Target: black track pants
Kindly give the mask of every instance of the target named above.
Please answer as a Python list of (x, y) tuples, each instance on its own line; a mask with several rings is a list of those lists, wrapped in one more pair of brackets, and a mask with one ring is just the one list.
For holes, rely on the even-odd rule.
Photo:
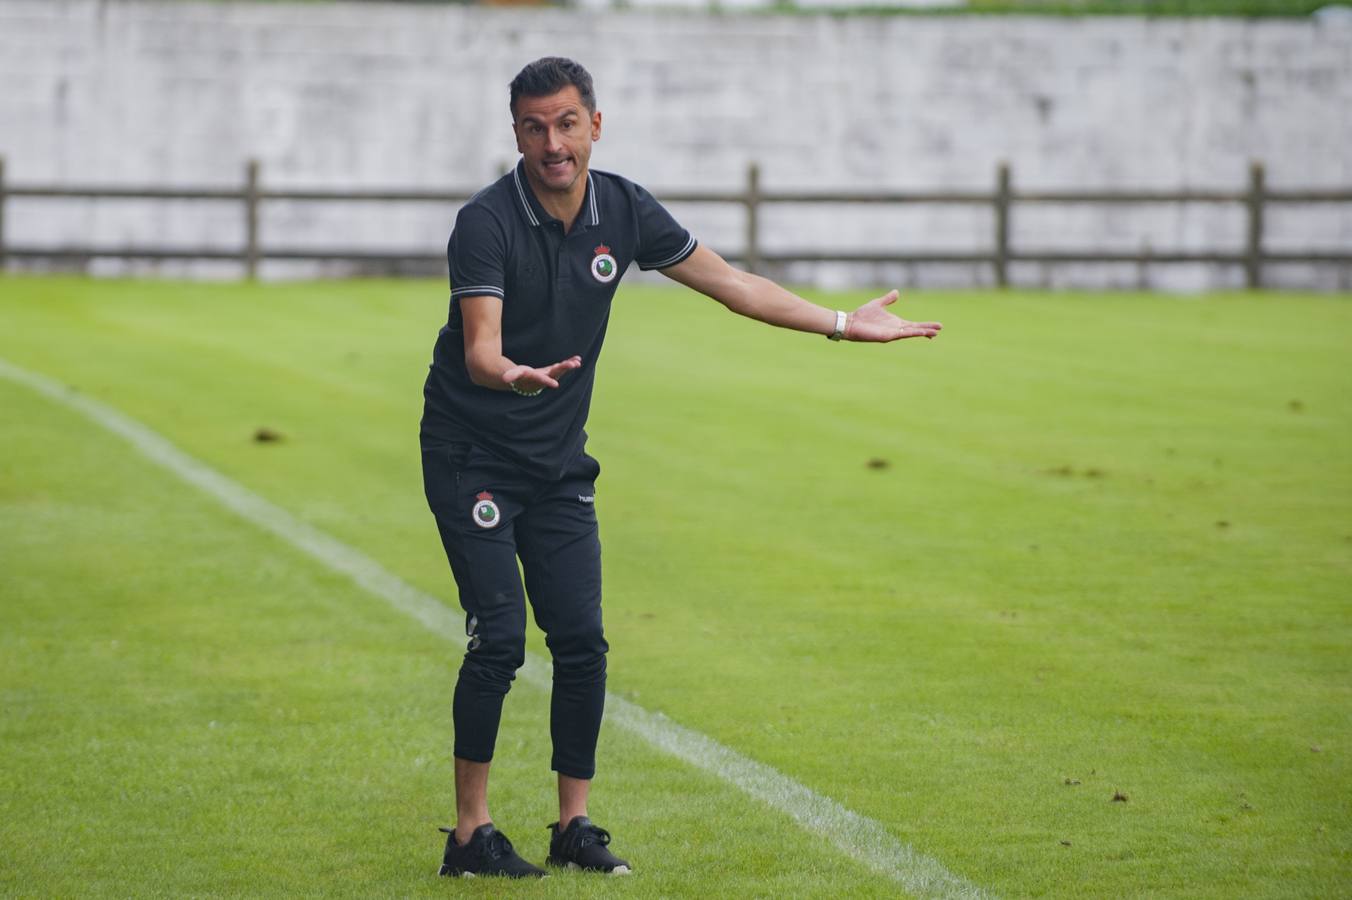
[(553, 689), (551, 705), (552, 768), (564, 775), (589, 779), (595, 772), (595, 750), (603, 711), (608, 647), (602, 629), (600, 548), (593, 499), (599, 464), (585, 453), (578, 456), (557, 482), (533, 479), (474, 445), (457, 443), (423, 450), (424, 486), (459, 590), (469, 641), (454, 694), (455, 756), (485, 763), (492, 759), (505, 695), (524, 660), (527, 598), (553, 657)]

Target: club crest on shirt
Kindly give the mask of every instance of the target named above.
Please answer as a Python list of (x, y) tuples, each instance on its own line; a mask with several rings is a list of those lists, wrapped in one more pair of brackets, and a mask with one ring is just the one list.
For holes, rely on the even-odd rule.
[(618, 273), (618, 266), (616, 260), (610, 253), (610, 249), (607, 245), (601, 244), (594, 249), (594, 257), (591, 263), (591, 271), (594, 278), (601, 283), (607, 283), (613, 280)]
[(472, 510), (472, 519), (477, 526), (484, 529), (490, 529), (496, 527), (500, 520), (500, 510), (494, 501), (491, 493), (485, 491), (478, 494)]

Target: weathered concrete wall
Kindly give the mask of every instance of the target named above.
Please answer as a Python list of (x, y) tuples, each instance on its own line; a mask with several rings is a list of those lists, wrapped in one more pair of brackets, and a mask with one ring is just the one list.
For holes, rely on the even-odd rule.
[[(1265, 160), (1272, 187), (1352, 185), (1352, 28), (1293, 21), (752, 16), (482, 9), (452, 6), (119, 2), (92, 0), (0, 0), (0, 147), (12, 182), (240, 183), (246, 159), (257, 157), (268, 185), (452, 187), (482, 185), (513, 157), (505, 86), (522, 64), (543, 54), (571, 54), (593, 70), (606, 125), (592, 164), (626, 174), (654, 189), (739, 187), (749, 161), (761, 163), (765, 188), (878, 189), (989, 187), (999, 160), (1009, 160), (1017, 186), (1240, 188), (1251, 159)], [(243, 226), (236, 206), (10, 200), (6, 228), (10, 242), (157, 242), (239, 244)], [(1027, 208), (1015, 216), (1014, 243), (1036, 248), (1239, 248), (1244, 243), (1244, 212), (1235, 206), (1104, 210)], [(845, 252), (884, 247), (978, 250), (991, 243), (991, 214), (983, 208), (864, 209), (771, 210), (762, 229), (767, 248), (827, 247)], [(262, 223), (264, 242), (440, 251), (455, 210), (417, 207), (274, 205)], [(1352, 246), (1352, 208), (1275, 209), (1269, 217), (1269, 246), (1326, 249)], [(825, 264), (789, 272), (833, 284), (861, 282), (989, 283), (991, 273), (977, 266), (847, 267)], [(740, 212), (687, 206), (676, 212), (707, 244), (732, 250), (740, 246)], [(1040, 268), (1014, 272), (1023, 282), (1137, 284), (1143, 273), (1122, 269)], [(1240, 284), (1239, 271), (1160, 266), (1146, 280), (1168, 288)], [(1324, 287), (1352, 285), (1352, 273), (1326, 267), (1273, 269), (1274, 282)]]

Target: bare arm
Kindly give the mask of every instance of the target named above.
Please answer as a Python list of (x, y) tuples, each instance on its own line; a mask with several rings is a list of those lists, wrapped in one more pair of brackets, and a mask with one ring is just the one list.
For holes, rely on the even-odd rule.
[[(790, 292), (768, 279), (735, 269), (714, 252), (701, 245), (686, 259), (677, 265), (661, 270), (663, 274), (718, 301), (735, 313), (776, 326), (812, 333), (832, 334), (836, 325), (835, 312), (812, 303)], [(872, 300), (847, 315), (844, 338), (853, 341), (885, 342), (910, 337), (934, 337), (942, 327), (938, 322), (911, 322), (892, 314), (883, 308), (897, 300), (896, 290)]]
[(503, 355), (501, 330), (502, 300), (491, 294), (463, 298), (459, 301), (464, 325), (465, 359), (470, 379), (477, 385), (496, 390), (509, 390), (514, 388), (520, 393), (533, 394), (544, 388), (559, 388), (559, 378), (569, 371), (580, 368), (582, 359), (577, 356), (539, 368), (518, 364)]

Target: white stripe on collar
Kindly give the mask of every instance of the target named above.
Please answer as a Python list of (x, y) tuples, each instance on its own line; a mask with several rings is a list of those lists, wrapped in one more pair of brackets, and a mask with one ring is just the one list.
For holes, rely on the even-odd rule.
[[(529, 202), (519, 174), (520, 166), (513, 167), (513, 176), (519, 198), (529, 220), (533, 226), (539, 226), (540, 222)], [(599, 209), (596, 197), (596, 186), (590, 171), (588, 171), (588, 192), (592, 226), (599, 226)]]
[(519, 175), (520, 167), (519, 165), (513, 168), (513, 176), (519, 197), (523, 207), (529, 220), (533, 226), (539, 226), (540, 223), (527, 198)]

